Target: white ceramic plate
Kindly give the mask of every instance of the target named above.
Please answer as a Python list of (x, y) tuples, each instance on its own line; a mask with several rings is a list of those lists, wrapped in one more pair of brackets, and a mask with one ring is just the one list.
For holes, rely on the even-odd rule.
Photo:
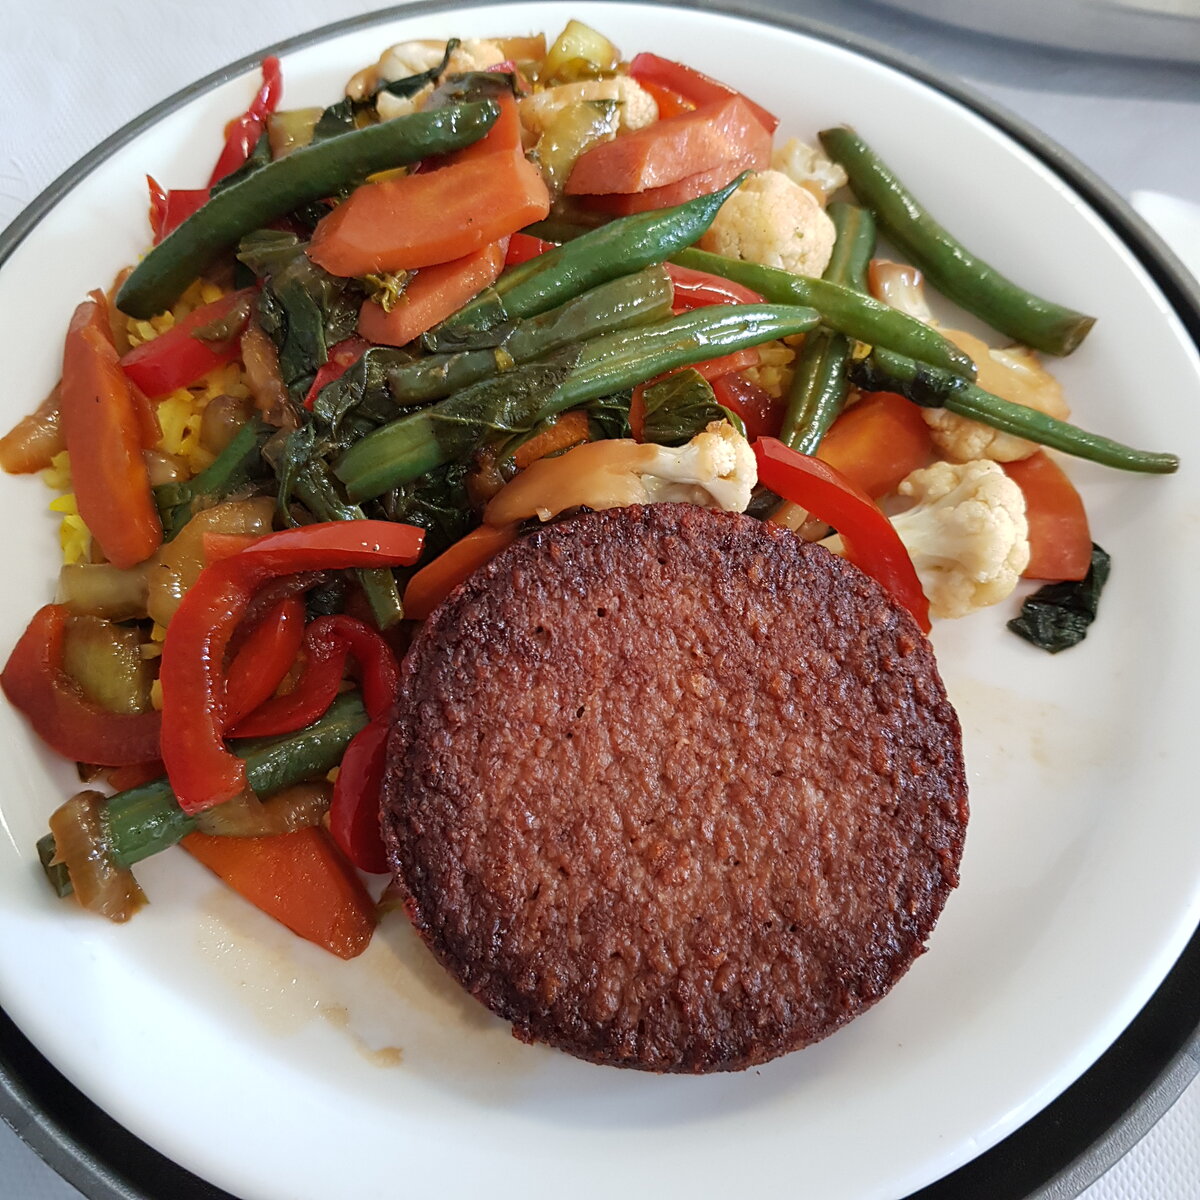
[[(249, 1200), (311, 1200), (375, 1194), (518, 1197), (713, 1194), (859, 1199), (899, 1197), (972, 1159), (1050, 1102), (1112, 1042), (1161, 980), (1200, 917), (1200, 812), (1190, 769), (1194, 734), (1188, 705), (1200, 658), (1190, 602), (1200, 588), (1200, 497), (1190, 456), (1178, 477), (1157, 480), (1077, 467), (1097, 538), (1115, 558), (1101, 620), (1082, 647), (1052, 659), (1003, 631), (1008, 607), (938, 628), (934, 640), (965, 730), (973, 813), (961, 878), (926, 954), (883, 1003), (823, 1044), (738, 1076), (661, 1078), (588, 1066), (546, 1049), (525, 1047), (447, 980), (395, 915), (363, 958), (345, 965), (294, 939), (226, 893), (181, 853), (168, 852), (138, 869), (153, 905), (127, 927), (114, 928), (57, 902), (42, 882), (32, 848), (51, 809), (75, 787), (71, 769), (40, 750), (14, 712), (0, 711), (9, 780), (0, 800), (0, 1003), (54, 1065), (134, 1133), (200, 1176)], [(328, 103), (351, 72), (403, 37), (556, 31), (571, 15), (591, 21), (631, 53), (652, 48), (736, 83), (784, 118), (781, 134), (807, 135), (838, 121), (855, 123), (969, 244), (1032, 287), (1101, 317), (1095, 333), (1073, 358), (1056, 366), (1082, 423), (1150, 449), (1200, 450), (1200, 361), (1180, 322), (1132, 253), (1067, 184), (983, 118), (889, 67), (807, 36), (709, 12), (583, 3), (489, 7), (419, 15), (333, 36), (285, 55), (286, 106)], [(203, 182), (224, 120), (243, 108), (254, 84), (249, 74), (184, 103), (101, 162), (31, 231), (0, 271), (5, 423), (34, 405), (54, 382), (62, 333), (75, 303), (139, 253), (146, 242), (144, 173), (181, 187)], [(0, 646), (11, 646), (34, 608), (51, 597), (57, 562), (47, 494), (36, 481), (0, 479), (11, 585), (0, 603)]]

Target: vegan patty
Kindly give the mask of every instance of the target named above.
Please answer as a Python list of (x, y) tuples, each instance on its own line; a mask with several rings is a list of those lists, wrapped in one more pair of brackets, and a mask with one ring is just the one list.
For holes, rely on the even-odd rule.
[(858, 568), (788, 532), (746, 517), (681, 503), (594, 512), (536, 531), (475, 573), (425, 624), (406, 660), (389, 751), (382, 816), (389, 856), (414, 924), (446, 969), (525, 1040), (545, 1042), (592, 1062), (664, 1072), (735, 1071), (825, 1038), (883, 996), (921, 952), (956, 878), (968, 814), (960, 731), (927, 642), (907, 613)]

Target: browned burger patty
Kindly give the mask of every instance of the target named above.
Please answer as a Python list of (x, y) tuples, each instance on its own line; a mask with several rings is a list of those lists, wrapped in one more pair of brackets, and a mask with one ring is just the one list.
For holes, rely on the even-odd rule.
[(684, 504), (601, 511), (537, 531), (479, 571), (429, 619), (406, 659), (385, 785), (384, 826), (389, 853), (417, 928), (448, 971), (526, 1040), (544, 1041), (590, 1061), (657, 1071), (702, 1072), (745, 1068), (823, 1038), (883, 996), (921, 952), (956, 878), (968, 811), (959, 730), (928, 644), (910, 617), (865, 574), (824, 550), (758, 521)]

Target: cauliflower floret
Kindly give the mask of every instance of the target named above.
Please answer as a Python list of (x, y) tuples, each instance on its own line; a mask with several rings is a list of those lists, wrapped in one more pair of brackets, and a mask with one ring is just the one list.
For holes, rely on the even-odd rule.
[[(979, 339), (961, 331), (943, 330), (946, 336), (975, 360), (978, 368), (977, 384), (983, 389), (1011, 402), (1021, 404), (1060, 419), (1068, 419), (1070, 410), (1060, 383), (1043, 368), (1035, 351), (1016, 345), (1001, 349), (991, 348)], [(1027, 458), (1038, 449), (1037, 444), (943, 409), (921, 408), (922, 415), (930, 429), (933, 442), (940, 452), (953, 461), (963, 462), (979, 459), (1007, 462)]]
[(774, 151), (771, 162), (772, 168), (786, 175), (798, 184), (811, 191), (823, 206), (831, 195), (847, 184), (848, 177), (843, 167), (829, 158), (821, 151), (796, 138), (792, 138)]
[(579, 102), (614, 101), (619, 104), (619, 128), (623, 131), (634, 131), (654, 123), (659, 118), (656, 99), (635, 80), (625, 75), (610, 78), (588, 80), (551, 87), (522, 98), (519, 102), (520, 115), (524, 128), (538, 137), (544, 133), (563, 109)]
[(728, 421), (711, 422), (704, 431), (679, 448), (654, 447), (657, 456), (638, 471), (650, 502), (669, 501), (688, 502), (740, 513), (749, 505), (753, 489), (757, 482), (756, 458), (748, 442)]
[[(876, 259), (870, 267), (871, 289), (878, 299), (939, 330), (974, 360), (978, 368), (977, 384), (987, 392), (1065, 420), (1071, 413), (1060, 383), (1043, 368), (1036, 352), (1017, 344), (1000, 350), (964, 331), (940, 327), (925, 301), (923, 274), (915, 267)], [(1038, 449), (1036, 444), (943, 409), (922, 408), (922, 414), (938, 450), (950, 461), (967, 462), (981, 458), (1005, 463), (1029, 457)]]
[(536, 461), (495, 494), (485, 510), (485, 521), (499, 527), (535, 516), (544, 521), (577, 506), (599, 509), (667, 501), (686, 502), (740, 512), (748, 506), (757, 478), (756, 460), (749, 444), (727, 421), (714, 422), (683, 446), (671, 448), (620, 439), (598, 441), (579, 446), (559, 456)]
[[(383, 83), (392, 82), (430, 70), (440, 64), (445, 54), (446, 42), (412, 41), (394, 45), (386, 49), (376, 64), (357, 73), (347, 85), (346, 95), (356, 100), (366, 99)], [(504, 53), (496, 43), (483, 39), (466, 39), (451, 53), (445, 74), (458, 74), (489, 69), (505, 61)], [(412, 97), (399, 97), (383, 91), (377, 98), (376, 109), (381, 119), (387, 120), (419, 110), (434, 87), (430, 83)]]
[(937, 462), (911, 473), (899, 484), (898, 494), (915, 499), (916, 505), (892, 518), (892, 523), (907, 548), (929, 602), (932, 616), (943, 618), (960, 617), (1009, 597), (1030, 557), (1024, 494), (993, 460), (980, 460), (963, 463)]
[(752, 176), (723, 204), (712, 224), (699, 243), (702, 249), (726, 256), (813, 276), (821, 275), (829, 262), (835, 238), (834, 225), (811, 192), (780, 172), (769, 169)]

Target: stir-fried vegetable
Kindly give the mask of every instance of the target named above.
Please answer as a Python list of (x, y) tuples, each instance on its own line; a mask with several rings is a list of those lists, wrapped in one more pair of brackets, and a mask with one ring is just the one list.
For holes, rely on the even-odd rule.
[(117, 307), (134, 317), (149, 317), (165, 309), (221, 251), (235, 245), (240, 237), (306, 204), (323, 199), (357, 183), (373, 173), (460, 148), (482, 137), (500, 113), (495, 103), (484, 101), (405, 117), (353, 131), (307, 147), (261, 168), (220, 192), (170, 234), (139, 263), (118, 292)]
[(853, 289), (826, 280), (797, 275), (775, 268), (729, 258), (692, 248), (671, 256), (673, 262), (730, 279), (752, 289), (773, 303), (811, 306), (819, 312), (823, 325), (866, 344), (886, 347), (970, 378), (975, 376), (975, 363), (936, 330)]
[(813, 329), (819, 317), (812, 309), (764, 305), (713, 307), (692, 311), (653, 326), (603, 336), (584, 343), (568, 363), (513, 370), (495, 382), (485, 381), (420, 412), (404, 417), (358, 441), (339, 461), (335, 470), (353, 499), (367, 499), (475, 451), (491, 432), (518, 433), (554, 414), (630, 386), (662, 372), (700, 362), (723, 353)]
[[(780, 441), (802, 453), (813, 454), (845, 404), (849, 391), (846, 368), (850, 355), (850, 343), (845, 334), (826, 329), (817, 331), (807, 339), (797, 362), (795, 373), (780, 431)], [(836, 230), (834, 251), (822, 279), (865, 293), (865, 272), (875, 248), (875, 223), (869, 212), (851, 205), (835, 203), (828, 210)]]
[(1070, 354), (1092, 328), (1095, 319), (1041, 298), (1019, 287), (984, 261), (970, 252), (928, 214), (920, 203), (870, 147), (852, 129), (841, 127), (824, 130), (819, 137), (828, 154), (846, 169), (853, 189), (861, 202), (872, 209), (887, 237), (918, 265), (941, 292), (997, 329), (1025, 344), (1052, 354)]
[[(1107, 569), (1077, 491), (1039, 444), (1136, 472), (1174, 471), (1177, 457), (1133, 450), (1070, 425), (1061, 387), (1032, 353), (936, 326), (913, 266), (874, 261), (875, 225), (951, 299), (1029, 345), (1065, 354), (1086, 335), (1092, 320), (1023, 291), (954, 242), (852, 130), (821, 134), (832, 161), (793, 137), (772, 156), (777, 118), (742, 92), (685, 64), (643, 51), (628, 61), (602, 33), (572, 21), (548, 50), (542, 37), (399, 44), (354, 77), (329, 107), (280, 112), (281, 66), (269, 58), (250, 106), (229, 124), (207, 188), (165, 190), (149, 177), (151, 250), (120, 282), (116, 309), (97, 291), (78, 307), (66, 335), (61, 383), (0, 445), (4, 470), (45, 473), (57, 491), (65, 560), (56, 603), (41, 607), (9, 657), (0, 684), (46, 743), (102, 776), (56, 811), (37, 851), (56, 891), (120, 921), (146, 901), (128, 868), (176, 843), (288, 928), (346, 958), (367, 945), (376, 911), (357, 873), (387, 870), (378, 817), (390, 718), (409, 621), (421, 620), (532, 524), (584, 509), (657, 502), (699, 503), (779, 522), (846, 555), (929, 630), (929, 615), (958, 615), (1009, 596), (1018, 574), (1064, 582), (1029, 599), (1013, 629), (1053, 652), (1083, 637)], [(848, 177), (862, 208), (834, 198)]]
[(1122, 470), (1160, 474), (1177, 472), (1180, 462), (1176, 454), (1141, 451), (1084, 430), (1029, 407), (1000, 399), (959, 376), (878, 348), (870, 356), (856, 361), (850, 369), (852, 379), (866, 390), (895, 390), (921, 406), (942, 407), (971, 419), (1059, 451)]

